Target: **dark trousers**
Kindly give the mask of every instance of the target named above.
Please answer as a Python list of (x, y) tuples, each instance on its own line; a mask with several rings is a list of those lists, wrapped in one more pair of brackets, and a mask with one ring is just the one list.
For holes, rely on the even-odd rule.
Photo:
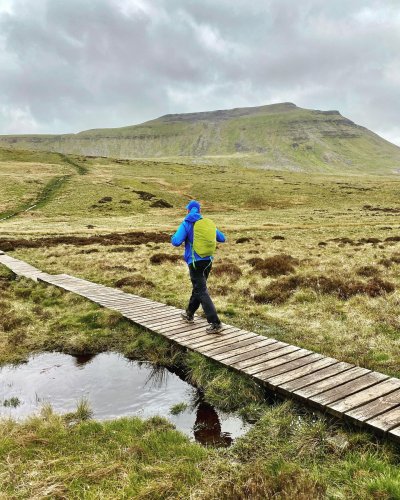
[(189, 268), (190, 277), (193, 287), (187, 310), (188, 314), (192, 315), (196, 312), (200, 305), (202, 306), (208, 322), (216, 324), (220, 323), (216, 310), (216, 309), (208, 292), (207, 285), (207, 281), (212, 265), (212, 260), (204, 260), (202, 261), (197, 261), (194, 267), (193, 263), (188, 266)]

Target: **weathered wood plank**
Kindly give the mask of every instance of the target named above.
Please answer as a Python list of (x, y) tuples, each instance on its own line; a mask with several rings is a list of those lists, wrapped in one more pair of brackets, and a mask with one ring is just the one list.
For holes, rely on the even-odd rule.
[(201, 329), (205, 330), (206, 326), (207, 328), (207, 323), (203, 324), (203, 325), (199, 323), (195, 324), (189, 324), (182, 321), (176, 325), (169, 326), (163, 327), (155, 327), (154, 329), (163, 333), (168, 333), (170, 337), (172, 335), (178, 335), (176, 334), (190, 332)]
[(354, 367), (354, 366), (344, 362), (340, 362), (322, 369), (318, 370), (315, 372), (305, 375), (294, 380), (288, 381), (280, 384), (280, 391), (290, 393), (294, 393), (294, 391), (299, 390), (322, 381), (330, 378)]
[(342, 399), (328, 405), (330, 412), (338, 416), (339, 416), (351, 410), (359, 407), (367, 403), (369, 403), (400, 388), (400, 379), (391, 378), (363, 390), (355, 394), (346, 396)]
[(323, 359), (322, 355), (316, 353), (312, 353), (305, 356), (300, 357), (288, 363), (274, 367), (256, 374), (255, 377), (267, 383), (270, 387), (274, 387), (270, 380), (274, 376), (289, 372), (294, 369), (308, 365), (314, 361), (317, 361)]
[(182, 320), (179, 313), (175, 311), (161, 310), (158, 309), (154, 310), (150, 310), (145, 313), (138, 312), (133, 309), (125, 314), (129, 314), (133, 317), (137, 318), (139, 321), (151, 323), (155, 324), (157, 321), (163, 323), (172, 319), (178, 319)]
[(204, 322), (196, 322), (196, 326), (194, 332), (201, 331), (201, 334), (196, 333), (192, 333), (192, 331), (186, 332), (181, 332), (176, 334), (172, 334), (170, 338), (175, 341), (179, 343), (184, 343), (182, 342), (190, 341), (195, 338), (197, 339), (202, 338), (206, 339), (208, 338), (212, 338), (211, 334), (208, 334), (206, 331), (208, 324), (205, 320)]
[[(147, 320), (143, 320), (127, 313), (126, 317), (132, 320), (136, 323), (141, 325), (148, 329), (155, 330), (153, 331), (163, 328), (171, 328), (180, 326), (183, 324), (178, 320), (176, 320), (173, 316), (169, 318), (165, 318), (164, 320), (147, 318)], [(152, 323), (153, 321), (157, 321), (157, 326)]]
[(368, 427), (379, 433), (383, 433), (395, 428), (400, 425), (400, 407), (398, 406), (386, 412), (365, 421), (364, 424)]
[(293, 391), (296, 395), (302, 398), (309, 399), (314, 396), (323, 392), (329, 390), (338, 386), (354, 380), (370, 372), (370, 370), (363, 368), (355, 367), (345, 371), (341, 370), (339, 374), (334, 374), (329, 377), (306, 386), (301, 389)]
[(276, 344), (272, 344), (271, 346), (266, 346), (265, 348), (261, 348), (263, 353), (252, 358), (237, 361), (233, 362), (229, 362), (229, 365), (240, 370), (249, 370), (252, 366), (257, 365), (257, 366), (264, 361), (276, 358), (286, 354), (300, 350), (300, 348), (296, 346), (287, 345), (276, 349)]
[(242, 330), (238, 329), (233, 329), (227, 332), (226, 330), (222, 335), (210, 334), (203, 330), (200, 334), (192, 335), (188, 335), (182, 338), (177, 339), (173, 337), (173, 340), (179, 341), (182, 345), (186, 345), (194, 340), (198, 343), (198, 347), (205, 346), (209, 344), (213, 344), (215, 345), (220, 341), (225, 340), (228, 338), (237, 337), (241, 334)]
[[(264, 362), (253, 365), (244, 369), (245, 372), (251, 375), (256, 375), (261, 372), (274, 367), (288, 362), (301, 357), (307, 356), (313, 352), (305, 349), (297, 349), (292, 352), (279, 356), (275, 356), (274, 358)], [(275, 351), (275, 355), (276, 353), (279, 351)]]
[(323, 369), (334, 364), (338, 362), (336, 359), (332, 358), (322, 357), (322, 359), (319, 359), (311, 363), (274, 376), (268, 378), (268, 382), (273, 386), (277, 386), (281, 389), (282, 385), (300, 378)]
[(350, 419), (354, 422), (362, 423), (367, 420), (371, 419), (396, 407), (400, 405), (400, 389), (389, 394), (380, 397), (364, 405), (351, 410), (346, 412), (345, 417)]
[(381, 381), (387, 380), (390, 377), (376, 372), (370, 372), (356, 379), (313, 396), (309, 398), (313, 402), (326, 407), (330, 411), (330, 407), (329, 405), (343, 398), (367, 388), (376, 384)]
[[(210, 341), (216, 342), (221, 341), (229, 337), (242, 335), (242, 329), (233, 327), (227, 332), (227, 325), (224, 329), (220, 334), (209, 334), (204, 329), (203, 334), (203, 338), (196, 338), (199, 342), (198, 348), (210, 343)], [(183, 334), (173, 338), (180, 342), (190, 341), (192, 336)]]
[(230, 366), (235, 367), (237, 363), (242, 362), (249, 360), (249, 364), (251, 365), (252, 360), (263, 354), (283, 348), (288, 346), (289, 344), (277, 341), (275, 341), (264, 346), (256, 348), (252, 351), (251, 351), (233, 356), (228, 359), (223, 359), (224, 363), (229, 363)]
[(241, 333), (243, 334), (235, 338), (229, 339), (225, 339), (221, 342), (219, 342), (213, 345), (209, 345), (197, 348), (201, 353), (205, 354), (209, 357), (213, 357), (214, 359), (214, 354), (217, 353), (229, 351), (233, 349), (234, 347), (247, 341), (254, 342), (254, 336), (250, 333)]
[[(201, 348), (203, 354), (207, 353), (211, 348), (218, 347), (225, 345), (235, 343), (240, 340), (244, 340), (251, 335), (239, 330), (241, 333), (233, 338), (223, 338), (219, 335), (214, 334), (214, 338), (210, 344), (206, 346), (199, 346), (199, 344), (203, 344), (203, 340), (199, 340), (187, 341), (186, 345), (193, 349), (200, 350)], [(226, 333), (235, 331), (236, 332), (237, 330), (233, 328), (231, 331), (228, 327), (225, 331)]]
[(230, 352), (215, 353), (213, 357), (218, 361), (227, 360), (231, 360), (231, 358), (235, 358), (241, 354), (244, 354), (248, 352), (251, 352), (260, 347), (264, 347), (278, 342), (274, 339), (265, 338), (260, 340), (260, 336), (256, 336), (251, 343), (247, 343), (242, 346), (236, 346), (236, 348), (229, 351)]

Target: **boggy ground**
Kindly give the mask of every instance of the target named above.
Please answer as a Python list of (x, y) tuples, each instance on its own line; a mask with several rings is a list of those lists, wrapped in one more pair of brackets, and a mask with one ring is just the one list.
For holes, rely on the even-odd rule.
[(400, 494), (398, 463), (400, 454), (396, 445), (380, 441), (367, 434), (312, 414), (290, 402), (266, 401), (264, 392), (249, 379), (224, 369), (199, 355), (178, 350), (161, 337), (156, 337), (134, 326), (115, 313), (102, 309), (78, 296), (50, 286), (15, 277), (0, 265), (0, 356), (1, 362), (22, 360), (35, 351), (56, 350), (71, 353), (95, 353), (107, 350), (114, 350), (138, 359), (145, 359), (168, 366), (180, 367), (192, 382), (204, 390), (206, 399), (222, 409), (241, 410), (241, 414), (256, 421), (252, 430), (228, 449), (203, 448), (175, 430), (166, 419), (159, 417), (144, 421), (135, 417), (100, 423), (90, 419), (90, 409), (83, 403), (79, 404), (75, 413), (62, 416), (53, 414), (50, 407), (44, 407), (41, 414), (20, 423), (8, 420), (0, 420), (0, 490), (4, 498), (183, 498), (203, 499), (242, 498), (314, 499), (323, 498), (397, 498)]
[[(1, 248), (50, 273), (67, 273), (116, 287), (183, 308), (190, 292), (186, 266), (181, 259), (181, 249), (171, 248), (168, 238), (182, 219), (188, 198), (200, 198), (206, 212), (228, 236), (227, 244), (219, 245), (209, 285), (222, 319), (228, 323), (399, 377), (399, 291), (400, 233), (397, 177), (309, 175), (202, 165), (195, 169), (174, 163), (156, 163), (74, 157), (74, 162), (85, 166), (85, 176), (73, 172), (57, 194), (40, 207), (2, 223)], [(55, 349), (67, 352), (97, 352), (110, 349), (163, 364), (179, 364), (206, 393), (206, 398), (218, 407), (234, 409), (250, 404), (243, 412), (261, 418), (253, 430), (228, 451), (204, 450), (163, 425), (129, 419), (113, 423), (78, 422), (72, 427), (59, 417), (48, 415), (30, 422), (2, 427), (6, 491), (24, 497), (45, 495), (46, 487), (54, 489), (54, 495), (80, 497), (88, 486), (89, 496), (163, 498), (267, 498), (400, 498), (397, 447), (306, 413), (300, 420), (298, 410), (290, 403), (268, 407), (262, 404), (265, 395), (255, 386), (197, 355), (174, 351), (164, 340), (147, 335), (109, 311), (101, 310), (78, 297), (44, 286), (4, 277), (1, 287), (0, 354), (2, 362), (24, 359), (30, 352)], [(171, 446), (171, 458), (156, 458), (157, 443), (134, 437), (133, 426), (147, 425), (146, 437), (156, 433), (166, 450)], [(88, 477), (86, 464), (94, 464), (100, 452), (104, 464), (116, 464)], [(64, 159), (47, 158), (44, 172), (47, 177), (52, 163), (65, 164)], [(90, 435), (94, 447), (82, 449), (81, 433)], [(32, 157), (13, 158), (16, 173)], [(136, 440), (129, 461), (123, 453), (129, 439)], [(21, 470), (38, 470), (31, 482), (24, 481)], [(150, 206), (156, 200), (163, 200), (172, 207)], [(182, 461), (173, 460), (176, 445)], [(45, 465), (53, 460), (54, 468), (50, 473)], [(8, 159), (7, 172), (13, 171)]]

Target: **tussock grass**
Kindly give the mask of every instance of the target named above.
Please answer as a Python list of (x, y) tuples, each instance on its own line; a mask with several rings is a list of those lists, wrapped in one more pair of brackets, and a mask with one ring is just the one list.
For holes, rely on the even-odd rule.
[(291, 402), (263, 409), (261, 418), (253, 428), (230, 448), (212, 449), (197, 445), (175, 430), (167, 420), (158, 416), (145, 421), (138, 418), (123, 418), (108, 422), (100, 422), (79, 418), (79, 410), (68, 416), (55, 415), (49, 406), (44, 407), (41, 414), (19, 423), (7, 419), (0, 421), (0, 488), (5, 497), (38, 498), (52, 497), (83, 498), (182, 498), (205, 499), (235, 498), (322, 499), (327, 497), (356, 499), (397, 498), (400, 492), (400, 481), (398, 467), (398, 449), (389, 443), (377, 443), (366, 434), (359, 432), (351, 432), (322, 418), (317, 420), (311, 415), (297, 415)]
[(162, 263), (165, 262), (170, 262), (174, 263), (179, 261), (181, 260), (179, 256), (166, 253), (155, 253), (157, 254), (153, 254), (150, 258), (150, 262), (157, 265)]
[(295, 266), (299, 264), (298, 259), (294, 258), (290, 255), (284, 254), (281, 254), (269, 257), (264, 259), (258, 258), (249, 259), (248, 261), (253, 267), (255, 271), (260, 271), (263, 277), (270, 276), (276, 276), (289, 274), (295, 272)]

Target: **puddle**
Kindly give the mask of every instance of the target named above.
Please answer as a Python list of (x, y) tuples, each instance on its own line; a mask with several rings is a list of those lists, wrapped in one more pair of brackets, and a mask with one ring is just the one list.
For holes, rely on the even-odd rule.
[[(219, 411), (203, 401), (199, 392), (177, 375), (164, 368), (155, 367), (149, 363), (131, 361), (116, 353), (104, 353), (94, 356), (82, 356), (76, 357), (58, 353), (45, 353), (30, 357), (28, 362), (20, 365), (6, 365), (0, 369), (0, 415), (19, 419), (39, 411), (43, 403), (50, 403), (57, 413), (75, 411), (77, 402), (83, 398), (88, 400), (95, 419), (102, 420), (134, 415), (146, 418), (157, 415), (165, 417), (174, 424), (176, 428), (200, 443), (217, 446), (229, 446), (233, 440), (248, 431), (251, 426), (236, 416)], [(177, 415), (171, 415), (170, 408), (179, 403), (185, 403), (188, 407)]]

